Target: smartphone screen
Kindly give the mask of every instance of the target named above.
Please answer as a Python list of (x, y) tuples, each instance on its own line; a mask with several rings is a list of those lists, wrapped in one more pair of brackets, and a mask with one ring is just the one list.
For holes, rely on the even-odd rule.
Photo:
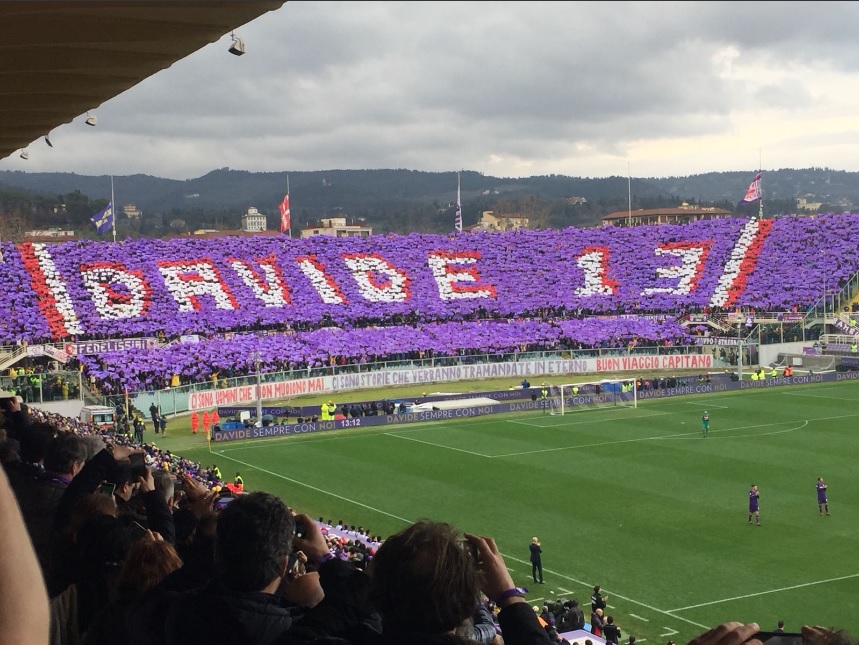
[(116, 484), (112, 483), (105, 482), (99, 487), (98, 492), (110, 496), (114, 495)]
[(802, 633), (762, 631), (754, 635), (752, 639), (759, 640), (767, 645), (803, 645), (804, 642)]
[(217, 511), (225, 509), (229, 504), (231, 502), (236, 498), (230, 497), (224, 496), (226, 497), (221, 497), (216, 500), (213, 505), (213, 509)]
[(137, 522), (133, 521), (128, 525), (127, 529), (127, 533), (133, 542), (135, 542), (140, 539), (148, 535), (148, 530), (144, 526)]

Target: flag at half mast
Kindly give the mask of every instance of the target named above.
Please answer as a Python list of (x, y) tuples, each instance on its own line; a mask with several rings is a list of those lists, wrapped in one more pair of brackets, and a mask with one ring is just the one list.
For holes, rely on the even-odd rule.
[(96, 225), (98, 234), (103, 234), (113, 227), (114, 219), (112, 204), (112, 201), (102, 210), (93, 216), (90, 220)]
[(287, 193), (279, 206), (280, 216), (280, 232), (283, 233), (289, 232), (291, 227), (291, 217), (289, 201), (289, 194)]
[(744, 197), (740, 202), (740, 204), (750, 203), (762, 198), (761, 185), (761, 172), (758, 172), (751, 183)]
[(463, 227), (462, 214), (461, 202), (460, 185), (460, 176), (458, 172), (458, 178), (457, 199), (456, 203), (455, 224), (455, 229), (457, 232), (461, 232)]

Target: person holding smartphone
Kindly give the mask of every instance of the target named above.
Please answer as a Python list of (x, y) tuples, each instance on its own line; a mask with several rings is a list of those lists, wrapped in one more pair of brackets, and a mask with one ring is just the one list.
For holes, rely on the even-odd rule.
[[(144, 450), (129, 446), (107, 443), (104, 448), (91, 458), (67, 487), (58, 505), (56, 519), (58, 529), (66, 528), (73, 508), (80, 500), (97, 491), (105, 483), (115, 484), (114, 495), (120, 518), (127, 523), (137, 521), (153, 532), (157, 532), (168, 542), (175, 545), (175, 526), (171, 512), (163, 496), (156, 491), (152, 473), (146, 465)], [(139, 514), (137, 504), (130, 502), (138, 488), (141, 502), (145, 512)]]

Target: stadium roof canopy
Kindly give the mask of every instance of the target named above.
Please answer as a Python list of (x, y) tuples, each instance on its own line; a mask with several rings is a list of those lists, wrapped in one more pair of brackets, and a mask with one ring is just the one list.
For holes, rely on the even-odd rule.
[(4, 158), (60, 125), (67, 123), (203, 47), (267, 12), (280, 8), (286, 0), (190, 1), (172, 2), (147, 0), (111, 1), (35, 1), (0, 2), (0, 158)]

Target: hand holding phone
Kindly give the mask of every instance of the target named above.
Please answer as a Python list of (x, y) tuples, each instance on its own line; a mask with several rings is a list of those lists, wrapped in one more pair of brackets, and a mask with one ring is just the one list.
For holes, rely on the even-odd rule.
[(116, 483), (104, 482), (99, 486), (98, 492), (109, 496), (113, 496), (116, 488)]
[(151, 538), (149, 531), (146, 527), (135, 521), (132, 521), (127, 528), (127, 532), (133, 543), (144, 538)]
[(144, 454), (140, 452), (136, 452), (129, 455), (129, 461), (130, 459), (132, 473), (135, 478), (142, 478), (146, 477), (148, 469), (146, 465)]

